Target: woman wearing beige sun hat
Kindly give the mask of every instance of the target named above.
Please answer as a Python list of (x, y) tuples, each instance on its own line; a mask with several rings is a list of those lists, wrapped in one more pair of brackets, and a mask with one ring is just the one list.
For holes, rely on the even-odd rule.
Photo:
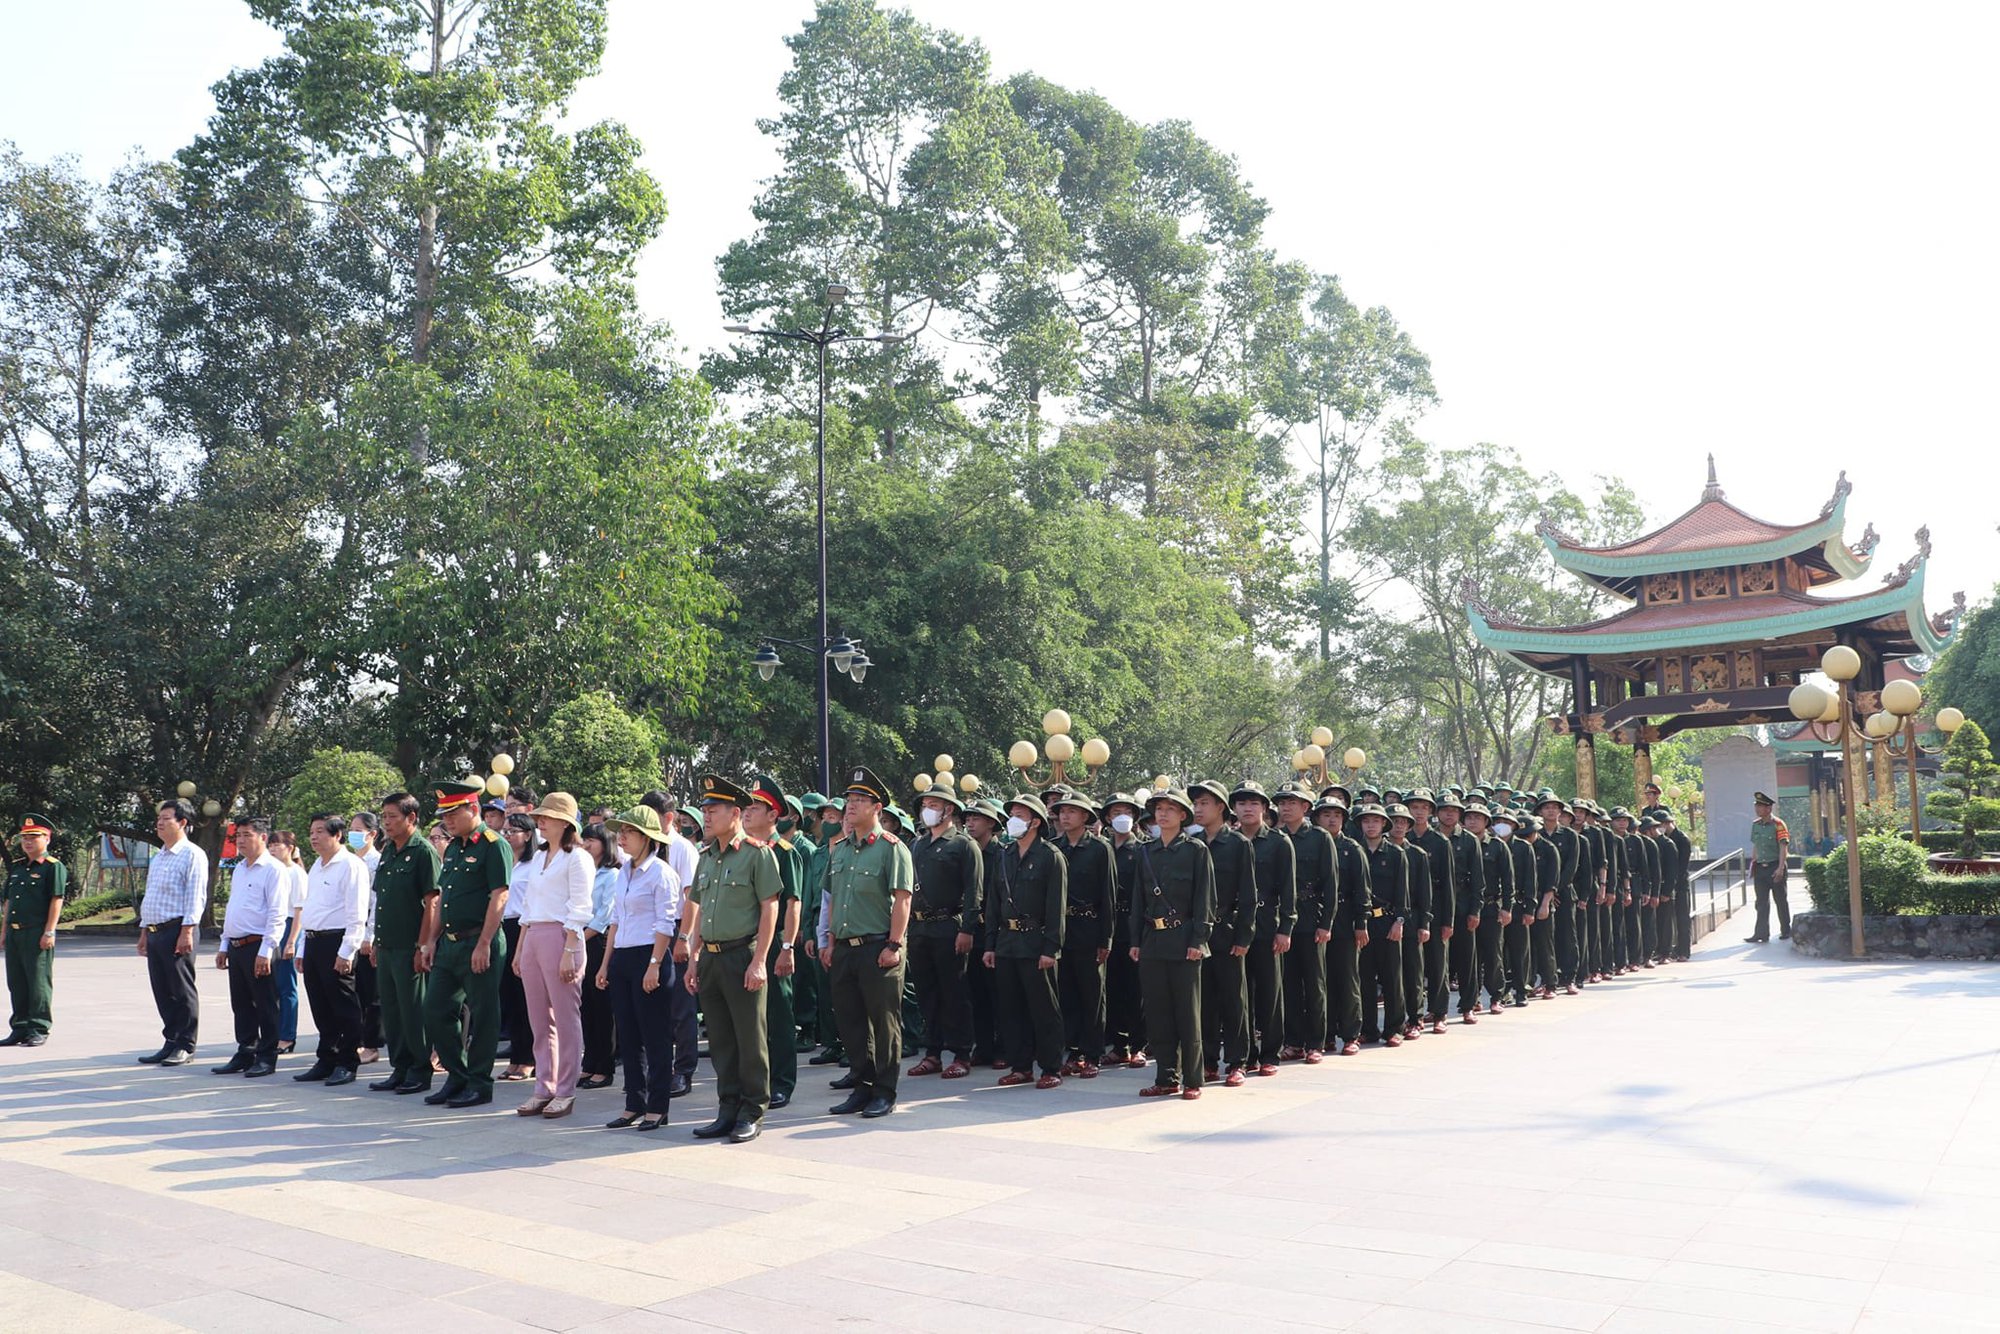
[(532, 813), (543, 845), (520, 867), (511, 892), (520, 899), (521, 943), (513, 965), (523, 984), (534, 1044), (536, 1085), (533, 1095), (516, 1110), (522, 1116), (564, 1117), (572, 1111), (582, 1052), (580, 984), (585, 958), (583, 932), (591, 918), (595, 863), (582, 844), (579, 805), (569, 793), (552, 791)]

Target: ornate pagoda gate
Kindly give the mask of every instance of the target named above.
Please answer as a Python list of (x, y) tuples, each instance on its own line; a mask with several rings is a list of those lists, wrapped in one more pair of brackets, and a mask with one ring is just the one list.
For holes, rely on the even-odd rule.
[[(1966, 607), (1962, 591), (1942, 614), (1926, 616), (1922, 591), (1930, 543), (1927, 527), (1916, 534), (1917, 552), (1872, 590), (1842, 597), (1820, 596), (1816, 588), (1865, 576), (1879, 541), (1871, 524), (1852, 547), (1843, 538), (1849, 484), (1843, 471), (1816, 519), (1787, 527), (1753, 517), (1726, 501), (1710, 455), (1707, 484), (1696, 506), (1650, 533), (1611, 547), (1582, 546), (1545, 519), (1538, 531), (1558, 564), (1632, 605), (1602, 619), (1578, 625), (1534, 626), (1508, 620), (1482, 601), (1475, 580), (1461, 589), (1473, 633), (1487, 648), (1570, 683), (1570, 712), (1548, 720), (1555, 733), (1575, 735), (1576, 795), (1597, 796), (1595, 747), (1600, 736), (1633, 747), (1638, 788), (1651, 781), (1651, 744), (1689, 728), (1789, 722), (1788, 693), (1833, 644), (1847, 644), (1862, 656), (1857, 712), (1873, 712), (1890, 661), (1936, 652), (1948, 641)], [(1851, 756), (1858, 770), (1863, 752), (1857, 746)], [(1865, 777), (1857, 772), (1855, 790), (1865, 790)]]

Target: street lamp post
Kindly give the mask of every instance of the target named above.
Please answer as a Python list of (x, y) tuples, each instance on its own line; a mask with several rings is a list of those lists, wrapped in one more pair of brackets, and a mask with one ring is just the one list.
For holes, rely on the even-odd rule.
[[(818, 330), (795, 328), (758, 328), (741, 324), (725, 326), (728, 332), (809, 344), (815, 348), (817, 376), (815, 419), (817, 558), (817, 637), (819, 641), (817, 685), (819, 748), (819, 790), (831, 791), (829, 678), (827, 663), (837, 642), (829, 638), (825, 444), (825, 417), (827, 348), (836, 343), (862, 341), (890, 345), (906, 341), (908, 334), (858, 334), (832, 327), (834, 310), (845, 302), (850, 290), (844, 285), (830, 282), (824, 289), (825, 310)], [(768, 680), (771, 674), (759, 663), (761, 675)]]
[[(816, 643), (765, 635), (750, 660), (761, 680), (769, 681), (783, 664), (775, 645), (783, 644), (813, 655), (817, 660), (819, 723), (819, 789), (825, 791), (830, 785), (830, 726), (828, 665), (860, 685), (873, 663), (860, 642), (841, 635), (829, 639), (823, 635)], [(820, 610), (822, 630), (825, 622), (825, 605), (823, 595)]]
[[(1915, 682), (1905, 679), (1887, 683), (1881, 693), (1882, 711), (1868, 716), (1863, 728), (1869, 737), (1881, 743), (1891, 760), (1907, 758), (1912, 842), (1921, 846), (1921, 838), (1917, 762), (1920, 754), (1939, 754), (1944, 747), (1926, 747), (1920, 743), (1915, 717), (1924, 703), (1921, 689)], [(1964, 721), (1964, 714), (1956, 708), (1947, 707), (1938, 711), (1934, 721), (1936, 727), (1948, 739)]]

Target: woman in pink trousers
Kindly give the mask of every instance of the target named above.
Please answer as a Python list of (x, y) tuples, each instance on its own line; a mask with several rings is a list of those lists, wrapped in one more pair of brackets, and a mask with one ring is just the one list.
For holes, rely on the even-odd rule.
[(521, 943), (511, 966), (522, 981), (533, 1037), (536, 1083), (533, 1095), (516, 1109), (519, 1115), (557, 1119), (572, 1113), (583, 1048), (579, 982), (586, 962), (583, 933), (591, 917), (594, 864), (582, 844), (578, 804), (569, 793), (551, 792), (533, 813), (544, 847), (532, 853), (511, 888), (520, 901)]

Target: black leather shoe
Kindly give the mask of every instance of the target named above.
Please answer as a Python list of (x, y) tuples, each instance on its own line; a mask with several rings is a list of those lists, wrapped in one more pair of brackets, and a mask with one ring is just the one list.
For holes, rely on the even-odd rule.
[[(476, 1091), (468, 1087), (459, 1091), (445, 1100), (444, 1105), (453, 1109), (460, 1109), (489, 1104), (493, 1101), (492, 1091)], [(352, 1079), (352, 1071), (347, 1073)]]
[(331, 1064), (316, 1062), (312, 1067), (293, 1076), (295, 1082), (317, 1082), (327, 1080), (334, 1072), (336, 1067)]
[(401, 1073), (393, 1073), (384, 1079), (371, 1082), (368, 1086), (370, 1091), (393, 1091), (405, 1082)]
[(25, 1044), (27, 1035), (20, 1031), (11, 1031), (7, 1037), (0, 1039), (0, 1047), (12, 1046)]
[(30, 1047), (38, 1047), (46, 1044), (48, 1039), (46, 1034), (30, 1032), (21, 1039), (21, 1044)]
[(193, 1060), (193, 1051), (182, 1049), (176, 1051), (159, 1061), (160, 1066), (173, 1067), (188, 1065)]
[(828, 1109), (831, 1115), (845, 1115), (857, 1113), (869, 1106), (872, 1100), (866, 1091), (855, 1090), (840, 1104)]
[(274, 1064), (260, 1061), (253, 1064), (243, 1072), (245, 1078), (253, 1078), (266, 1077), (275, 1073), (276, 1068)]
[(728, 1136), (729, 1141), (733, 1143), (744, 1143), (749, 1142), (757, 1138), (761, 1132), (761, 1122), (755, 1121), (736, 1121)]
[(808, 1059), (808, 1065), (819, 1066), (841, 1063), (844, 1059), (843, 1053), (837, 1050), (822, 1050)]
[(427, 1078), (419, 1078), (411, 1077), (396, 1085), (392, 1091), (399, 1095), (406, 1095), (429, 1091), (432, 1087), (432, 1081)]
[(137, 1058), (139, 1063), (150, 1064), (159, 1064), (165, 1062), (169, 1056), (174, 1054), (178, 1049), (171, 1045), (164, 1045), (155, 1053)]
[(1768, 943), (1766, 938), (1762, 937), (1753, 936), (1745, 938), (1745, 943), (1756, 944)]
[(856, 1087), (856, 1077), (850, 1073), (829, 1081), (829, 1087), (835, 1090), (850, 1090)]
[(239, 1074), (248, 1069), (254, 1062), (252, 1057), (242, 1052), (237, 1052), (228, 1062), (223, 1065), (212, 1068), (211, 1073), (219, 1075), (228, 1075)]
[(772, 1094), (769, 1103), (770, 1109), (778, 1109), (788, 1106), (792, 1096), (787, 1093), (779, 1092)]
[(669, 1092), (669, 1098), (677, 1098), (687, 1095), (691, 1088), (691, 1082), (687, 1077), (677, 1075), (670, 1081)]
[(877, 1096), (868, 1102), (865, 1108), (859, 1113), (862, 1117), (872, 1119), (888, 1115), (895, 1109), (896, 1101), (893, 1097)]
[(447, 1104), (450, 1100), (464, 1091), (464, 1086), (455, 1084), (448, 1080), (441, 1088), (425, 1097), (424, 1101), (426, 1105), (438, 1106)]
[(719, 1117), (709, 1123), (696, 1128), (691, 1132), (694, 1137), (700, 1139), (719, 1139), (733, 1131), (735, 1119)]
[(355, 1082), (355, 1072), (352, 1068), (344, 1067), (337, 1067), (324, 1081), (325, 1087), (335, 1087)]

